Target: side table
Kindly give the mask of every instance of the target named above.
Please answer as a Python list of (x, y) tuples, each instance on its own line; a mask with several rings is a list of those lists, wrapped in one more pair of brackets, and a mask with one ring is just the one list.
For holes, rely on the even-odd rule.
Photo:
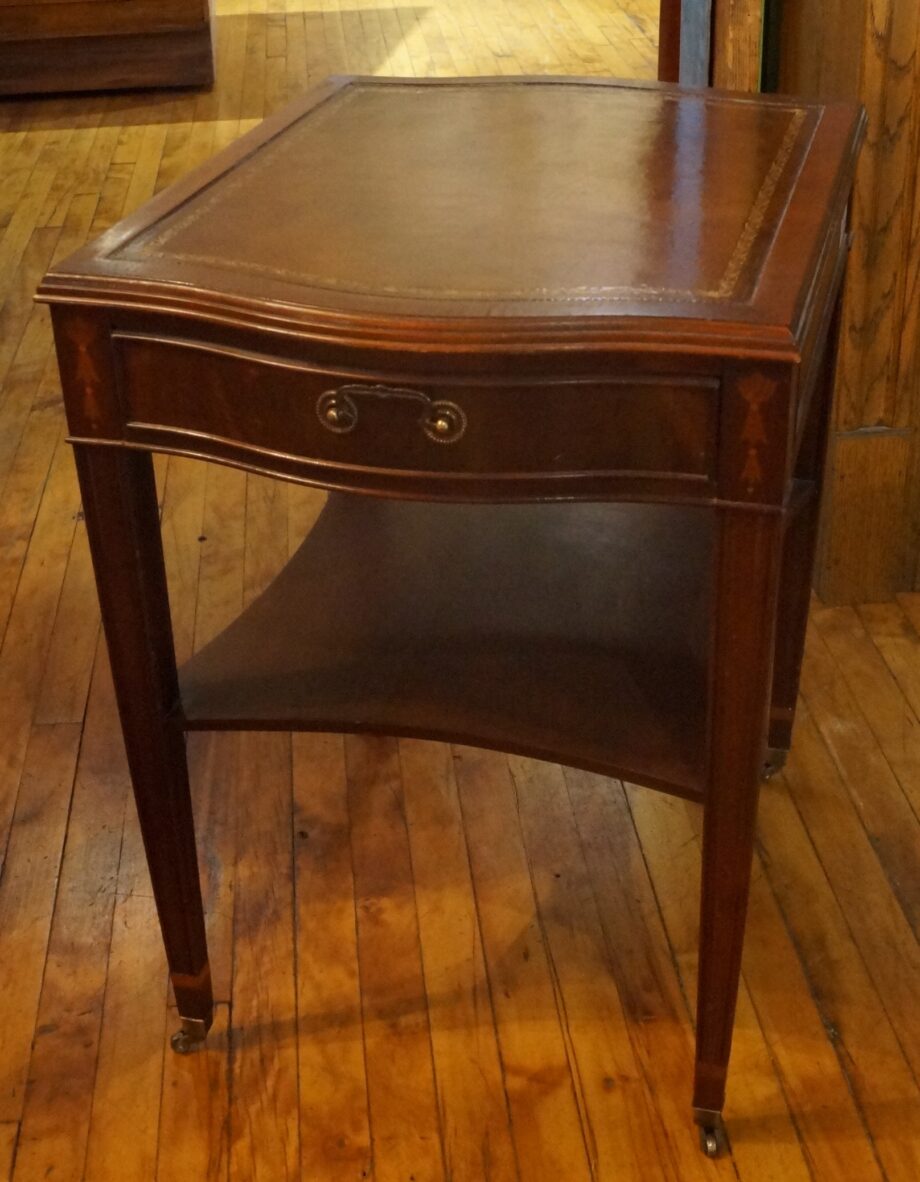
[[(694, 1108), (706, 1153), (717, 1152), (739, 972), (759, 782), (789, 748), (801, 661), (834, 362), (835, 312), (847, 247), (846, 212), (864, 120), (857, 108), (633, 83), (559, 79), (410, 80), (337, 78), (286, 109), (48, 274), (38, 296), (52, 305), (59, 362), (129, 764), (182, 1027), (173, 1044), (181, 1052), (206, 1036), (212, 1002), (183, 733), (194, 728), (266, 728), (376, 732), (462, 741), (585, 767), (701, 801), (705, 812)], [(201, 457), (331, 490), (325, 511), (291, 563), (237, 621), (177, 671), (171, 632), (151, 452)]]

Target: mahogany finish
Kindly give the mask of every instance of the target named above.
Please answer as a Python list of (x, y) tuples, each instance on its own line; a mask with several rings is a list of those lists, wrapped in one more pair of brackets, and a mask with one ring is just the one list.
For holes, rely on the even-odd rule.
[(446, 505), (363, 499), (339, 494), (331, 498), (303, 546), (267, 591), (218, 639), (195, 655), (181, 672), (181, 725), (192, 728), (222, 727), (371, 731), (462, 740), (662, 784), (700, 799), (705, 765), (707, 640), (713, 521), (706, 509), (606, 504)]
[(660, 81), (675, 83), (679, 81), (681, 52), (681, 15), (682, 5), (681, 0), (660, 0), (658, 48), (658, 77)]
[[(846, 252), (846, 209), (863, 123), (857, 108), (599, 81), (338, 79), (290, 107), (47, 275), (39, 295), (52, 304), (60, 363), (136, 794), (187, 1041), (204, 1035), (211, 1003), (195, 874), (182, 729), (230, 727), (364, 730), (431, 736), (547, 756), (703, 800), (704, 862), (695, 1105), (708, 1150), (717, 1149), (740, 961), (758, 789), (767, 746), (788, 747), (802, 645), (830, 389), (833, 320)], [(195, 455), (336, 490), (300, 551), (263, 597), (176, 674), (150, 476), (150, 451)]]
[(0, 6), (0, 95), (111, 89), (209, 85), (214, 79), (214, 61), (210, 0), (6, 0)]

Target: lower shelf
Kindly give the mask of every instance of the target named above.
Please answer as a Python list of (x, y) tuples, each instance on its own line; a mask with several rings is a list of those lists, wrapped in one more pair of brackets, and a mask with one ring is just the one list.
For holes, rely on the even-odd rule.
[(713, 537), (712, 513), (704, 509), (622, 504), (451, 505), (383, 500), (333, 494), (304, 544), (262, 596), (180, 670), (181, 725), (188, 729), (295, 729), (382, 733), (436, 738), (511, 751), (597, 770), (693, 796), (701, 793), (706, 766), (708, 629)]

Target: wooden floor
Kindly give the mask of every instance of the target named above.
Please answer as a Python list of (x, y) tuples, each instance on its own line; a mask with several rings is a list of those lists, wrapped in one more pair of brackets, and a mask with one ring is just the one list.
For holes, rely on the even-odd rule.
[[(193, 736), (190, 742), (219, 1015), (206, 1052), (182, 1059), (166, 1049), (175, 1021), (118, 732), (45, 314), (29, 301), (42, 270), (316, 79), (336, 71), (422, 74), (556, 72), (653, 76), (656, 0), (323, 0), (304, 11), (297, 0), (258, 5), (218, 0), (218, 85), (213, 93), (76, 98), (0, 104), (0, 852), (0, 1180), (347, 1182), (646, 1182), (736, 1178), (746, 1182), (916, 1182), (920, 1177), (920, 829), (920, 596), (862, 609), (814, 610), (795, 747), (787, 772), (764, 791), (728, 1109), (733, 1155), (713, 1164), (699, 1155), (689, 1118), (700, 818), (696, 807), (602, 778), (518, 759), (418, 742), (273, 735)], [(178, 646), (183, 656), (213, 635), (271, 578), (314, 519), (316, 494), (175, 459), (159, 466)]]

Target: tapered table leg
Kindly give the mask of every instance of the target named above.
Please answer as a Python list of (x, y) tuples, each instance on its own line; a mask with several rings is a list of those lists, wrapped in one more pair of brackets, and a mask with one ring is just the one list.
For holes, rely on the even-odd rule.
[(112, 447), (76, 445), (75, 453), (106, 638), (138, 815), (182, 1028), (172, 1044), (181, 1052), (203, 1039), (212, 1021), (213, 1002), (183, 733), (167, 720), (178, 696), (176, 670), (151, 455)]
[(781, 568), (770, 721), (764, 770), (767, 778), (782, 767), (791, 742), (803, 657), (818, 534), (820, 498), (826, 460), (828, 428), (836, 372), (841, 302), (839, 297), (828, 326), (827, 341), (794, 468), (798, 486), (791, 503), (785, 530)]
[(710, 784), (704, 806), (703, 860), (694, 1095), (695, 1116), (703, 1131), (703, 1146), (707, 1153), (718, 1150), (743, 943), (763, 747), (766, 735), (773, 648), (773, 628), (783, 524), (781, 514), (722, 509), (719, 535)]
[(812, 484), (799, 502), (791, 507), (784, 538), (781, 567), (778, 618), (772, 689), (772, 699), (766, 753), (762, 770), (763, 778), (767, 779), (782, 768), (791, 743), (806, 632), (818, 521), (818, 485)]

